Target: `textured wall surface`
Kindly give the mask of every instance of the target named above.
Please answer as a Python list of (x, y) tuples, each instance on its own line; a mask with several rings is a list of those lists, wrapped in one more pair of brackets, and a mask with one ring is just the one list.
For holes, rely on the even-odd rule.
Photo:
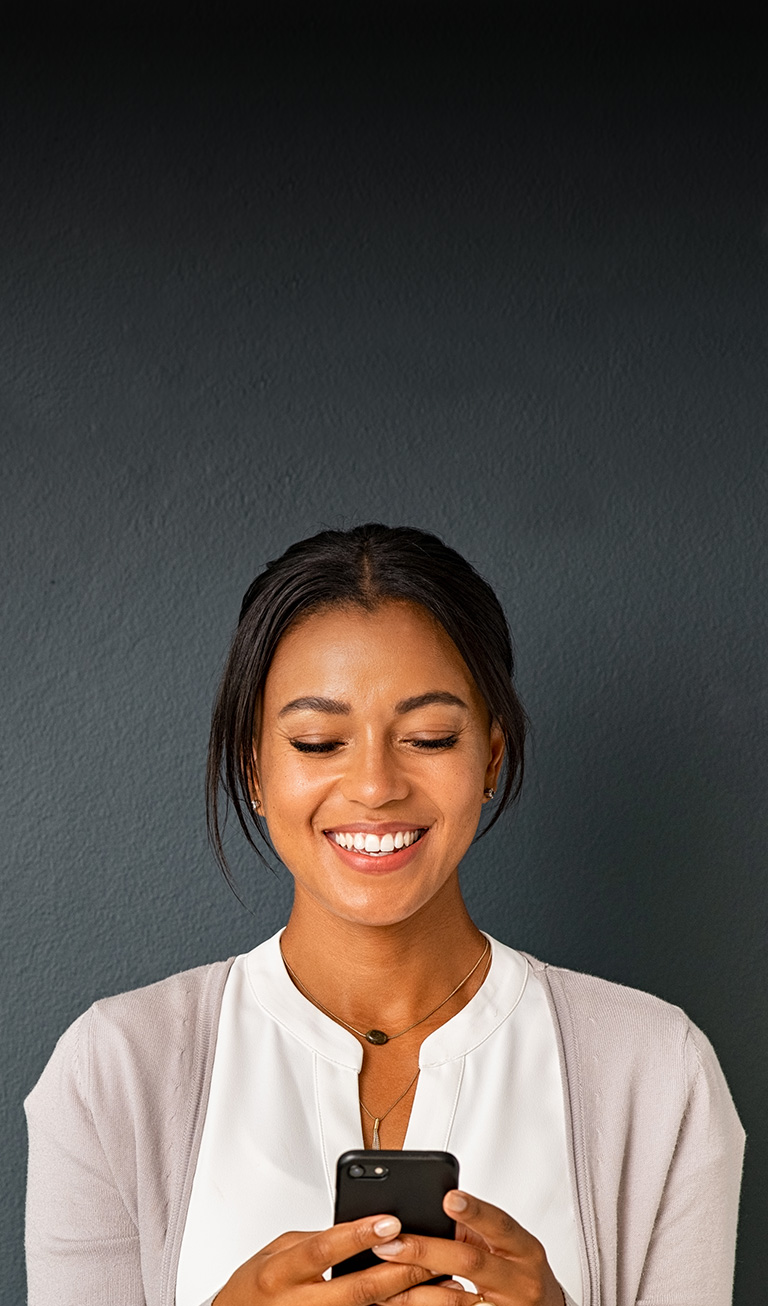
[(749, 1136), (737, 1289), (740, 1306), (762, 1299), (766, 1266), (766, 769), (768, 590), (766, 499), (768, 117), (754, 41), (735, 30), (644, 34), (640, 28), (483, 32), (344, 32), (300, 25), (195, 41), (137, 33), (40, 51), (33, 39), (4, 47), (0, 97), (2, 628), (2, 1112), (4, 1301), (24, 1300), (21, 1242), (25, 1140), (21, 1104), (64, 1027), (96, 997), (253, 946), (283, 923), (291, 900), (286, 876), (272, 877), (232, 844), (248, 915), (220, 881), (204, 840), (202, 781), (210, 704), (243, 590), (266, 559), (317, 528), (376, 518), (434, 529), (467, 555), (498, 589), (517, 639), (520, 689), (535, 725), (529, 783), (516, 815), (467, 856), (465, 890), (479, 925), (540, 956), (650, 990), (685, 1007), (717, 1047)]

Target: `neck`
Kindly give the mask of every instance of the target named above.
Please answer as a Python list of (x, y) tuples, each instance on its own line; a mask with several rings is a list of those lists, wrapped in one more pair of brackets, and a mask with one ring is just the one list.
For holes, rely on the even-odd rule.
[[(450, 993), (480, 957), (487, 941), (468, 916), (457, 882), (409, 919), (388, 925), (369, 926), (333, 915), (307, 896), (297, 892), (291, 914), (281, 940), (283, 955), (308, 994), (339, 1018), (360, 1029), (376, 1027), (389, 1032), (418, 1019)], [(456, 996), (467, 1000), (481, 983), (483, 968), (479, 967), (465, 992)]]

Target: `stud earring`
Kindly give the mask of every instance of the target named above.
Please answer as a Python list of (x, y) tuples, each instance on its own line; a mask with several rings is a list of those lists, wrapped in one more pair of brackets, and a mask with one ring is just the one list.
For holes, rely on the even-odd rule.
[(261, 801), (257, 798), (252, 800), (251, 805), (254, 812), (256, 812), (260, 809), (261, 805)]
[(490, 787), (485, 789), (484, 790), (484, 796), (489, 800), (493, 799), (495, 795), (495, 789)]

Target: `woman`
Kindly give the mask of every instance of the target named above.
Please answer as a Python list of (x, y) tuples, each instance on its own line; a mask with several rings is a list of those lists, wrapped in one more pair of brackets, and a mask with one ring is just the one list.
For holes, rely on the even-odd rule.
[[(215, 1306), (451, 1306), (489, 1301), (494, 1306), (629, 1306), (636, 1303), (724, 1306), (730, 1299), (743, 1133), (711, 1046), (679, 1010), (645, 994), (539, 963), (480, 933), (462, 901), (457, 871), (487, 805), (495, 804), (491, 825), (520, 790), (526, 717), (512, 685), (512, 654), (507, 624), (493, 592), (464, 559), (427, 533), (372, 524), (302, 540), (264, 570), (246, 594), (213, 716), (208, 778), (210, 829), (222, 865), (220, 787), (251, 843), (266, 836), (295, 879), (294, 904), (285, 930), (250, 953), (100, 1002), (67, 1030), (26, 1105), (30, 1128), (28, 1255), (31, 1305)], [(361, 1145), (451, 1150), (460, 1158), (463, 1188), (447, 1195), (445, 1209), (457, 1222), (457, 1241), (401, 1237), (389, 1215), (332, 1226), (334, 1168), (339, 1153)], [(363, 1248), (375, 1248), (381, 1265), (329, 1281), (329, 1267)]]

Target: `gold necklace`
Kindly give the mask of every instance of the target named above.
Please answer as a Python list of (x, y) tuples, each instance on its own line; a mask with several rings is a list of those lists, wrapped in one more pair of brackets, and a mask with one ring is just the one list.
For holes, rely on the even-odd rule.
[[(382, 1122), (407, 1094), (419, 1076), (420, 1066), (411, 1080), (399, 1096), (384, 1113), (376, 1116), (366, 1107), (359, 1095), (359, 1105), (365, 1113), (373, 1122), (372, 1149), (380, 1150), (380, 1142), (379, 1128)], [(486, 955), (490, 945), (488, 943), (480, 959)], [(463, 983), (466, 983), (467, 976)]]
[(439, 1010), (468, 982), (490, 950), (490, 941), (487, 940), (483, 952), (464, 979), (434, 1008), (423, 1017), (395, 1034), (389, 1035), (376, 1027), (364, 1032), (355, 1028), (324, 1006), (308, 989), (292, 969), (281, 950), (282, 960), (292, 979), (313, 1003), (326, 1014), (359, 1037), (374, 1045), (383, 1045), (405, 1034), (425, 1021)]
[(370, 1119), (374, 1122), (372, 1142), (372, 1149), (376, 1150), (380, 1150), (379, 1127), (381, 1123), (401, 1100), (404, 1098), (416, 1080), (420, 1072), (420, 1066), (411, 1080), (405, 1089), (401, 1094), (384, 1113), (378, 1116), (374, 1116), (363, 1103), (360, 1097), (359, 1102), (362, 1109)]

